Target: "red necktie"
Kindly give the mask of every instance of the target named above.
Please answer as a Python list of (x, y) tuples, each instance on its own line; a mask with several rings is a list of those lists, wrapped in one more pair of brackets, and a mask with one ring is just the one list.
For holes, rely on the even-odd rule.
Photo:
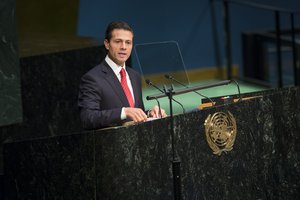
[(126, 73), (123, 67), (120, 72), (121, 78), (121, 84), (125, 94), (129, 103), (130, 107), (134, 107), (134, 103), (132, 95), (128, 86), (126, 77)]

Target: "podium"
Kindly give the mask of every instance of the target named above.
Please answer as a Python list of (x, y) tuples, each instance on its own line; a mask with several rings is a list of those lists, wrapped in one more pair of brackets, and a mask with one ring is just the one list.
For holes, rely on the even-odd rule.
[[(300, 161), (299, 148), (300, 138), (299, 134), (300, 126), (300, 88), (296, 87), (278, 89), (251, 94), (261, 98), (252, 98), (242, 101), (209, 107), (193, 112), (174, 116), (175, 150), (181, 161), (181, 171), (182, 199), (295, 199), (300, 196)], [(103, 130), (86, 131), (65, 135), (4, 143), (4, 170), (6, 199), (122, 199), (147, 199), (152, 200), (173, 199), (172, 161), (171, 138), (169, 131), (169, 117), (135, 125), (116, 127)], [(208, 116), (218, 112), (230, 112), (236, 120), (237, 133), (232, 150), (224, 152), (220, 155), (215, 155), (207, 142), (204, 123)]]

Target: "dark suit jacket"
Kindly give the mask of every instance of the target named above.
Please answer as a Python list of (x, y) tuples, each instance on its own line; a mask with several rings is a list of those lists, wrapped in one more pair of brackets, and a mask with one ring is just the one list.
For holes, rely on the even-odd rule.
[[(109, 66), (104, 59), (104, 61), (101, 64), (96, 66), (89, 71), (82, 77), (79, 90), (78, 105), (80, 112), (80, 116), (82, 123), (84, 129), (97, 129), (115, 125), (120, 125), (123, 121), (120, 119), (122, 107), (130, 107), (120, 82), (117, 77)], [(129, 76), (132, 84), (135, 102), (135, 106), (144, 110), (144, 106), (142, 98), (141, 79), (140, 74), (131, 68), (127, 67), (126, 69)]]

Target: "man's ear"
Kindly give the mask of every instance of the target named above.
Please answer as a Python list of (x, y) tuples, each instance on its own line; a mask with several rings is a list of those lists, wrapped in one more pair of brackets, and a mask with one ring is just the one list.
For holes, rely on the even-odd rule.
[(105, 39), (104, 42), (105, 47), (108, 51), (109, 49), (109, 43), (107, 39)]

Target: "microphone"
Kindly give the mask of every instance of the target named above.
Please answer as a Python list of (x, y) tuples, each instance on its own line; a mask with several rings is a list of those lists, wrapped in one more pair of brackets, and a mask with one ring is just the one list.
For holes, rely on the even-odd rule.
[(155, 85), (148, 79), (145, 80), (145, 81), (147, 85), (152, 86), (160, 91), (160, 92), (165, 93), (165, 92)]
[[(165, 94), (167, 91), (165, 87), (164, 90), (166, 91), (164, 91), (157, 86), (152, 83), (149, 79), (146, 79), (145, 81), (147, 85), (152, 86), (157, 89), (161, 92)], [(173, 101), (177, 103), (182, 107), (183, 113), (185, 113), (185, 110), (182, 104), (173, 98), (172, 99)], [(147, 100), (151, 100), (149, 99), (147, 98)], [(161, 113), (161, 110), (160, 111)]]
[[(163, 93), (165, 92), (163, 91), (155, 85), (153, 85), (153, 84), (150, 80), (146, 79), (145, 81), (147, 85), (153, 86), (154, 87)], [(157, 101), (159, 109), (159, 113), (162, 119), (161, 107), (159, 102), (157, 98), (154, 99)]]
[(237, 102), (240, 102), (242, 99), (240, 91), (239, 85), (237, 81), (233, 79), (232, 81), (236, 84), (238, 91), (239, 98)]
[[(168, 74), (165, 74), (165, 78), (166, 78), (175, 82), (185, 87), (186, 88), (190, 88), (184, 84), (176, 79), (172, 76)], [(215, 105), (215, 102), (212, 101), (212, 99), (200, 93), (195, 90), (191, 90), (202, 97), (206, 98), (213, 104), (211, 105)]]
[[(158, 89), (160, 88), (155, 85), (153, 85), (153, 84), (150, 80), (146, 79), (146, 81), (145, 81), (147, 85), (153, 86), (154, 87), (163, 93), (165, 91), (163, 91), (160, 89)], [(155, 99), (158, 105), (159, 115), (160, 113), (160, 118), (162, 118), (161, 109), (159, 101), (158, 101), (156, 97)]]

